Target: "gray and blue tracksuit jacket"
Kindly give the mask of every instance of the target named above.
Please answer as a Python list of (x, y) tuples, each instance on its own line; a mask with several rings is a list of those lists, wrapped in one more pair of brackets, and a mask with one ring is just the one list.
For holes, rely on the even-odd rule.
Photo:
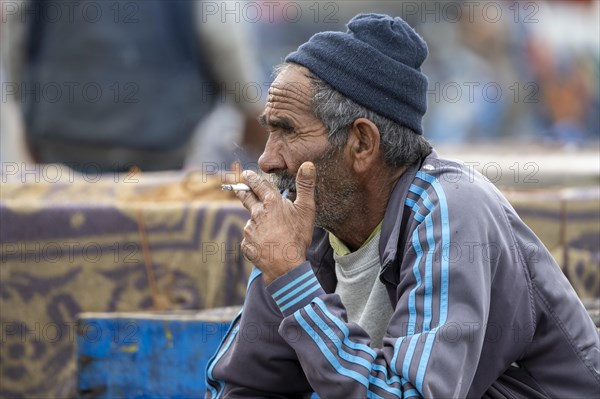
[(326, 233), (317, 229), (306, 261), (266, 287), (256, 268), (250, 276), (245, 304), (207, 368), (207, 398), (308, 398), (314, 390), (322, 399), (379, 398), (594, 398), (600, 394), (600, 344), (597, 330), (569, 283), (543, 244), (521, 220), (508, 202), (489, 181), (462, 163), (439, 159), (434, 152), (419, 165), (408, 170), (398, 181), (388, 204), (383, 223), (380, 242), (381, 280), (385, 285), (395, 311), (389, 323), (382, 348), (371, 348), (369, 337), (358, 324), (348, 323), (344, 306), (334, 291), (336, 282), (332, 252)]

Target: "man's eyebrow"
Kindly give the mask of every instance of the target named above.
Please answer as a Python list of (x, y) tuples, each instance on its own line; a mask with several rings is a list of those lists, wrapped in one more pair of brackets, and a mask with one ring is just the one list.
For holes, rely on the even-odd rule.
[(294, 126), (293, 122), (288, 118), (284, 117), (274, 118), (269, 118), (268, 121), (264, 113), (257, 118), (257, 119), (260, 124), (265, 127), (278, 128), (284, 130), (293, 130)]

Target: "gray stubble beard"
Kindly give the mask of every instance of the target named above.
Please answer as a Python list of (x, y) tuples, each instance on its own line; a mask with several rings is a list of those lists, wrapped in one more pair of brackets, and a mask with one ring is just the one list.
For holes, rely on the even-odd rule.
[[(315, 188), (315, 225), (330, 231), (337, 231), (353, 213), (358, 211), (355, 200), (358, 189), (358, 185), (349, 171), (340, 166), (341, 160), (339, 148), (331, 147), (320, 157), (314, 161), (317, 175), (317, 180)], [(282, 173), (276, 173), (273, 177), (275, 184), (281, 192), (287, 189), (292, 193), (288, 198), (294, 202), (296, 196), (296, 177), (286, 172)]]

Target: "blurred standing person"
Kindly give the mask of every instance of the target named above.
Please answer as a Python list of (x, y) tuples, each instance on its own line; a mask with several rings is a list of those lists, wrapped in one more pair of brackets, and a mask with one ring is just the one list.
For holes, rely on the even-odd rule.
[[(450, 12), (435, 16), (430, 16), (422, 26), (425, 38), (431, 43), (432, 57), (424, 66), (431, 79), (428, 95), (431, 106), (426, 122), (430, 138), (435, 141), (456, 144), (475, 141), (489, 141), (522, 136), (516, 132), (523, 114), (522, 105), (517, 101), (513, 101), (513, 91), (525, 84), (520, 82), (519, 63), (525, 56), (520, 52), (522, 30), (520, 25), (507, 16), (509, 4), (500, 2), (488, 3), (497, 16), (506, 15), (493, 20), (480, 10), (472, 11), (473, 4), (466, 2), (454, 14)], [(431, 23), (440, 17), (441, 23)]]
[[(233, 24), (216, 17), (204, 18), (200, 1), (140, 1), (136, 0), (105, 2), (83, 1), (79, 2), (32, 0), (14, 3), (15, 8), (6, 16), (9, 28), (5, 33), (5, 58), (11, 60), (9, 75), (10, 87), (22, 109), (28, 146), (35, 160), (44, 163), (59, 162), (81, 170), (93, 165), (95, 169), (123, 171), (135, 166), (148, 171), (181, 168), (189, 150), (188, 146), (195, 127), (212, 109), (222, 92), (239, 90), (259, 74), (240, 24)], [(243, 144), (260, 149), (264, 143), (262, 131), (255, 119), (260, 107), (259, 102), (251, 103), (242, 95), (235, 93), (234, 102), (246, 117)]]

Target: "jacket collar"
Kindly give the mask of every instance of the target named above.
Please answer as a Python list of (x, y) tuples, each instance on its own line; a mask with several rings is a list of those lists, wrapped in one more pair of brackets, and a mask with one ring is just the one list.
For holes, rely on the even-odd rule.
[(382, 274), (385, 280), (395, 283), (398, 273), (386, 273), (387, 270), (391, 270), (389, 266), (400, 265), (402, 253), (398, 254), (398, 250), (403, 251), (406, 238), (406, 223), (404, 223), (407, 219), (405, 203), (409, 190), (410, 186), (413, 182), (417, 173), (424, 164), (435, 163), (438, 158), (437, 152), (434, 149), (426, 158), (421, 160), (415, 165), (409, 167), (403, 175), (398, 179), (387, 206), (382, 227), (382, 232), (379, 251), (382, 268)]
[(379, 250), (381, 264), (384, 268), (388, 265), (396, 258), (398, 247), (398, 241), (401, 233), (404, 205), (410, 185), (413, 181), (420, 166), (420, 164), (409, 167), (398, 180), (388, 202), (383, 221)]

